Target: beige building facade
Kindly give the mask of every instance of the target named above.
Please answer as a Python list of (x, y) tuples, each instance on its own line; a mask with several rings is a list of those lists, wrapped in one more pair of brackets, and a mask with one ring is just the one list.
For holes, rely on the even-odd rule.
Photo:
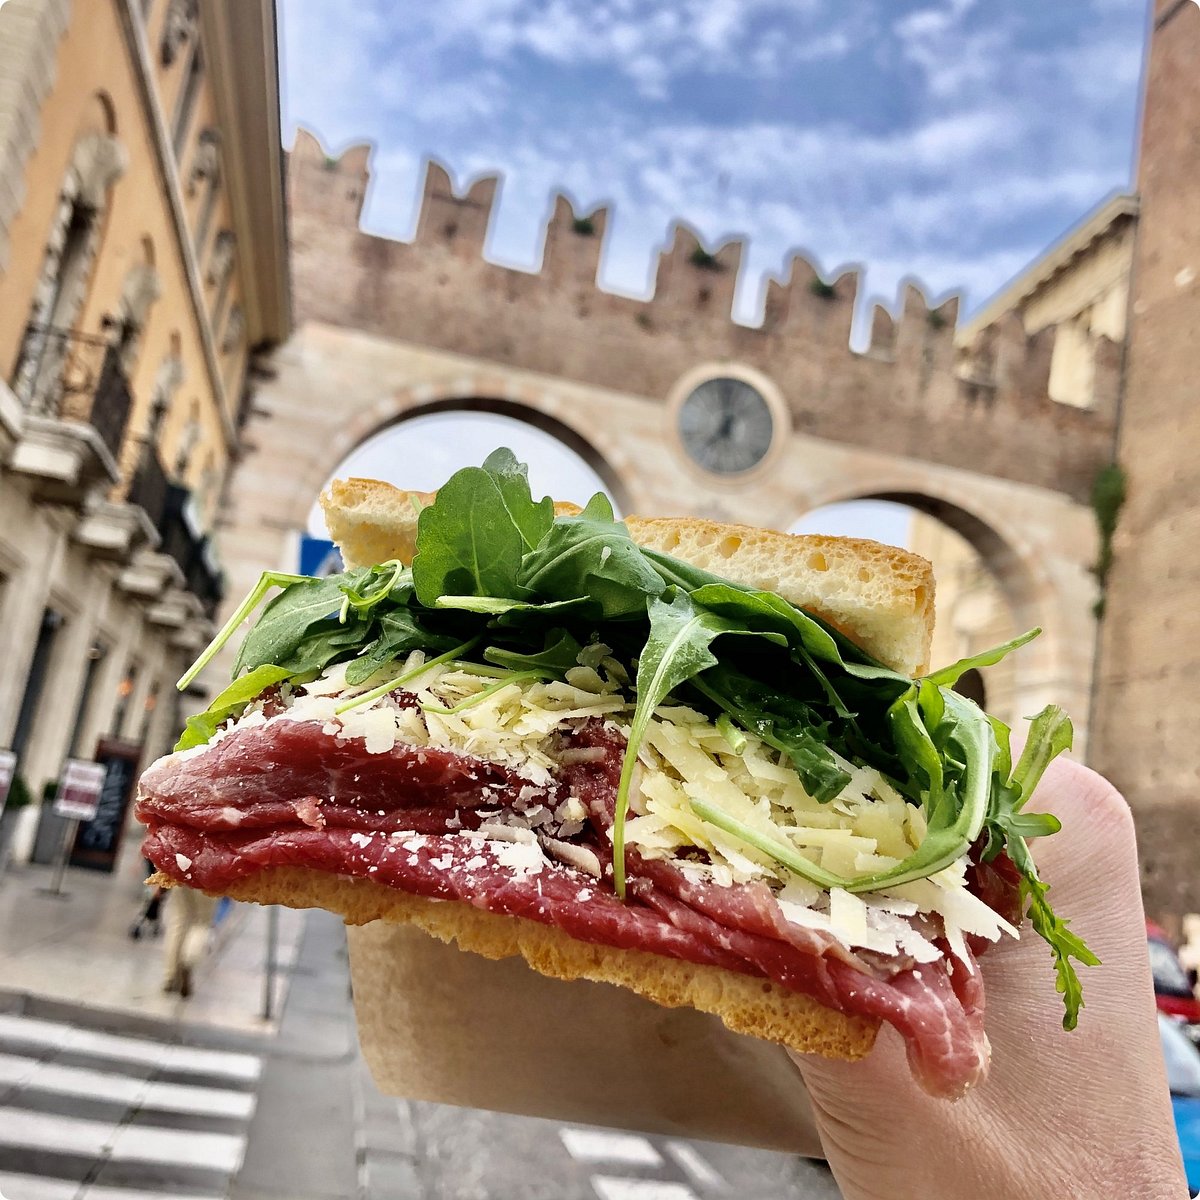
[[(290, 320), (273, 6), (262, 0), (10, 0), (0, 8), (0, 617), (6, 666), (0, 677), (0, 744), (17, 752), (19, 773), (35, 798), (59, 774), (66, 757), (91, 758), (99, 736), (117, 737), (150, 757), (167, 747), (179, 717), (173, 682), (208, 634), (225, 589), (218, 533), (226, 479), (238, 456), (253, 357), (288, 334)], [(23, 811), (13, 847), (18, 859), (30, 853), (40, 813)]]

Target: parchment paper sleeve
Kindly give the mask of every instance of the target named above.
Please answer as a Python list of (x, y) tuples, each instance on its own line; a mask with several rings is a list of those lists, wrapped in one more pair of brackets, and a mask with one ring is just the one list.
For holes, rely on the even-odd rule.
[(780, 1047), (728, 1031), (717, 1018), (688, 1009), (665, 1009), (613, 985), (550, 979), (531, 971), (520, 958), (493, 961), (457, 950), (414, 929), (378, 922), (348, 930), (355, 1002), (361, 1046), (380, 1091), (394, 1096), (561, 1120), (748, 1145), (812, 1156), (821, 1156), (810, 1104), (798, 1070)]

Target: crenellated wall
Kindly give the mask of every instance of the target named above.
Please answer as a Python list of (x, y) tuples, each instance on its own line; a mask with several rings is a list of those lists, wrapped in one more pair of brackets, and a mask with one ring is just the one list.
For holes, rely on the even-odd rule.
[(369, 146), (359, 145), (332, 159), (313, 135), (300, 130), (290, 158), (289, 177), (297, 319), (340, 326), (665, 402), (677, 381), (699, 363), (735, 362), (766, 375), (780, 391), (796, 433), (954, 466), (1086, 498), (1097, 468), (1110, 457), (1119, 369), (1117, 346), (1102, 341), (1096, 360), (1096, 407), (1082, 409), (1053, 402), (1047, 394), (1055, 330), (1028, 336), (1017, 317), (988, 328), (967, 351), (955, 351), (956, 296), (933, 309), (917, 283), (905, 284), (896, 310), (874, 309), (871, 345), (864, 354), (851, 350), (850, 334), (861, 283), (852, 269), (828, 282), (799, 254), (768, 284), (763, 322), (758, 328), (739, 324), (731, 316), (744, 245), (736, 239), (710, 250), (686, 224), (678, 223), (658, 260), (653, 297), (645, 301), (607, 293), (596, 282), (609, 211), (576, 214), (568, 198), (556, 195), (545, 231), (543, 265), (536, 274), (491, 264), (482, 256), (500, 179), (486, 175), (458, 195), (444, 167), (428, 164), (415, 238), (407, 243), (364, 234), (358, 224), (370, 177)]

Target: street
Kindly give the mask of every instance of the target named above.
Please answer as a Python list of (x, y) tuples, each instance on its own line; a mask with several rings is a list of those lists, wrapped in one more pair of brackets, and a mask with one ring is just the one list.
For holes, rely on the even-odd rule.
[(186, 1003), (159, 992), (159, 941), (128, 939), (127, 927), (138, 902), (137, 879), (71, 872), (65, 901), (39, 892), (46, 872), (31, 867), (7, 876), (0, 888), (0, 1193), (7, 1200), (222, 1200), (356, 1200), (379, 1197), (425, 1200), (708, 1200), (737, 1195), (745, 1200), (832, 1200), (840, 1194), (824, 1166), (782, 1154), (398, 1100), (378, 1093), (358, 1052), (341, 923), (324, 913), (281, 913), (279, 1020), (262, 1021), (260, 964), (267, 924), (263, 910), (239, 905), (219, 928), (193, 998)]

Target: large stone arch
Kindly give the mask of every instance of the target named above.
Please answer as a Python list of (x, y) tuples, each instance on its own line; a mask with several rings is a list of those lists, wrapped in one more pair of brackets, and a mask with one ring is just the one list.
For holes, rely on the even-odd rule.
[(1018, 624), (1043, 626), (1047, 633), (1020, 655), (1022, 713), (1032, 713), (1051, 701), (1067, 706), (1085, 735), (1094, 637), (1095, 581), (1087, 570), (1096, 557), (1095, 521), (1087, 506), (1058, 491), (920, 459), (918, 431), (889, 453), (817, 437), (797, 427), (784, 435), (777, 454), (745, 480), (721, 480), (699, 470), (686, 456), (670, 404), (639, 394), (601, 387), (310, 320), (271, 358), (244, 433), (248, 451), (231, 485), (229, 524), (221, 530), (221, 554), (229, 576), (229, 606), (251, 588), (263, 568), (295, 569), (295, 540), (321, 487), (348, 454), (377, 432), (426, 413), (471, 410), (503, 413), (542, 428), (582, 455), (609, 485), (626, 512), (691, 516), (785, 529), (806, 512), (829, 503), (881, 495), (906, 499), (967, 535), (1000, 580)]
[(1009, 607), (1017, 632), (1040, 626), (1043, 635), (1017, 653), (1013, 663), (1022, 716), (1032, 715), (1047, 703), (1061, 703), (1069, 710), (1076, 728), (1076, 751), (1081, 757), (1086, 744), (1090, 699), (1090, 672), (1079, 673), (1080, 642), (1090, 643), (1093, 632), (1090, 586), (1063, 585), (1063, 565), (1086, 572), (1091, 542), (1076, 547), (1075, 561), (1055, 564), (1021, 522), (1019, 513), (997, 503), (985, 480), (967, 476), (957, 477), (929, 471), (920, 463), (890, 474), (833, 482), (812, 496), (807, 512), (833, 504), (877, 499), (902, 504), (937, 520), (963, 537), (976, 551)]
[(553, 388), (523, 384), (520, 389), (496, 388), (494, 379), (481, 376), (465, 376), (438, 388), (425, 383), (396, 389), (360, 410), (333, 432), (320, 457), (311, 461), (297, 482), (293, 516), (297, 528), (305, 524), (312, 501), (338, 466), (356, 449), (377, 435), (416, 418), (440, 413), (469, 412), (490, 413), (514, 418), (550, 434), (580, 456), (602, 478), (622, 511), (629, 512), (634, 491), (629, 478), (630, 465), (620, 454), (603, 453), (572, 416)]

